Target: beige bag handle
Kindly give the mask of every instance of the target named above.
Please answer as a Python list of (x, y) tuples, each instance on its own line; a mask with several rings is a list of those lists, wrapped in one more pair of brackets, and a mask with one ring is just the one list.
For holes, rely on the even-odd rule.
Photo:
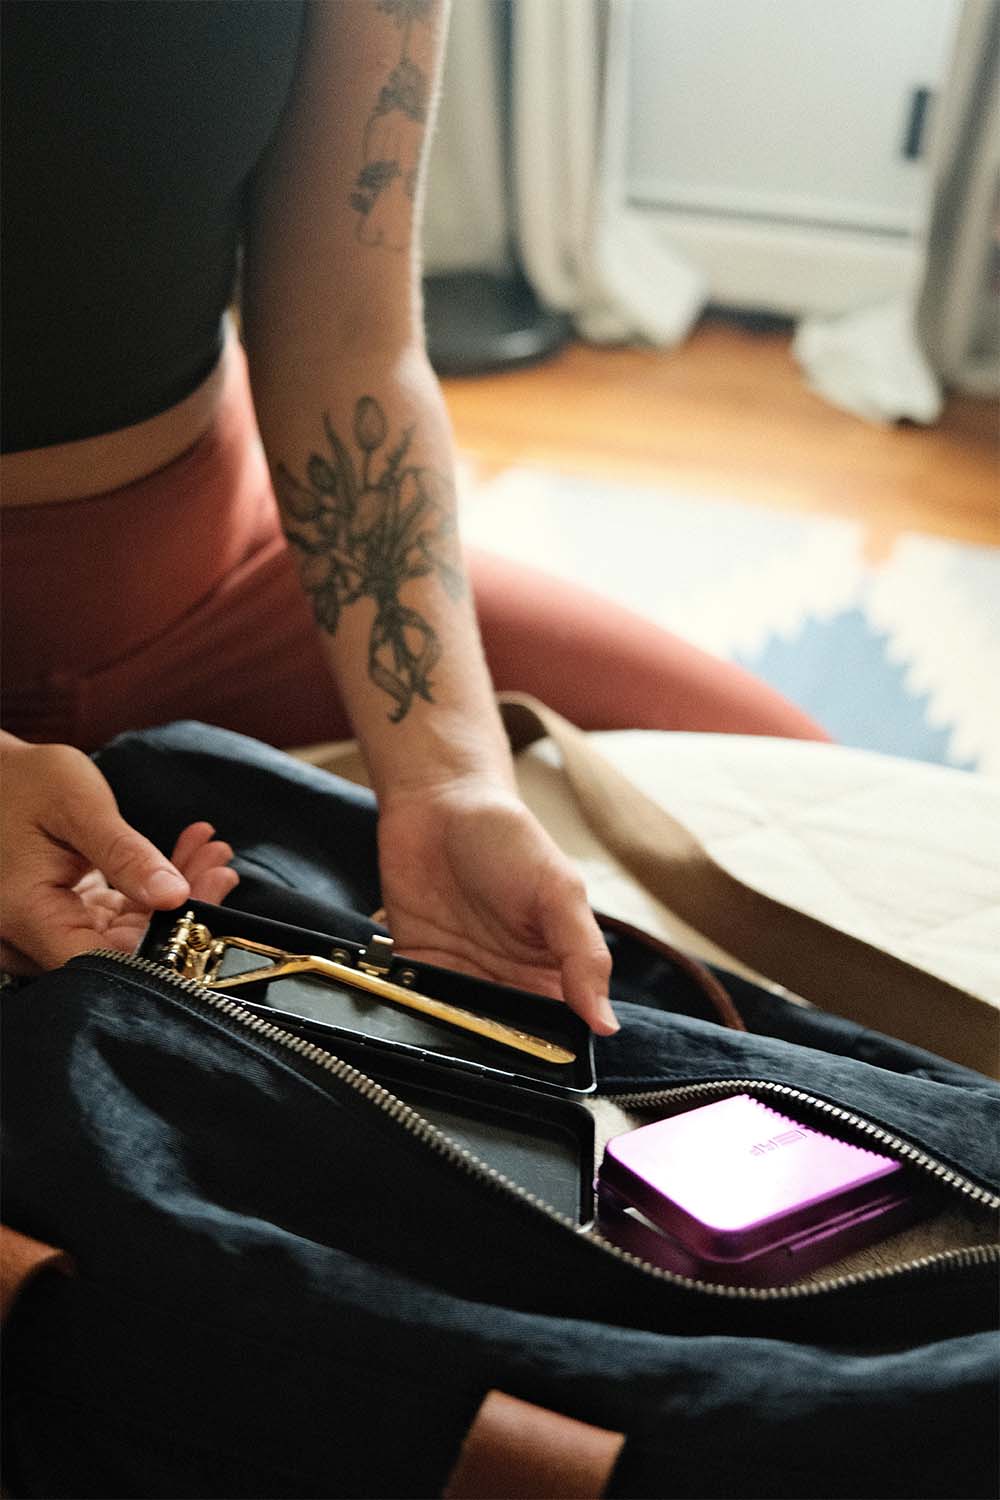
[(686, 923), (762, 974), (822, 1008), (995, 1077), (1000, 1076), (1000, 1014), (985, 1000), (752, 887), (721, 866), (692, 832), (644, 793), (593, 748), (586, 735), (544, 705), (522, 694), (500, 694), (501, 713), (515, 752), (547, 736), (558, 746), (569, 785), (591, 830), (639, 883)]

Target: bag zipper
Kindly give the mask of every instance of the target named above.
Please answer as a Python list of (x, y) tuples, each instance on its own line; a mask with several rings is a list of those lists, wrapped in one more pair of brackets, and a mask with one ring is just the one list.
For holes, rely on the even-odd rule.
[[(201, 1005), (261, 1038), (293, 1053), (337, 1078), (431, 1149), (469, 1175), (531, 1206), (534, 1210), (568, 1229), (582, 1242), (657, 1279), (706, 1295), (736, 1300), (783, 1301), (823, 1295), (897, 1277), (1000, 1263), (1000, 1243), (935, 1253), (900, 1266), (838, 1276), (819, 1283), (773, 1287), (729, 1286), (684, 1277), (652, 1264), (584, 1230), (578, 1224), (476, 1157), (373, 1079), (315, 1043), (276, 1024), (225, 995), (147, 958), (99, 948), (83, 956), (106, 960), (139, 971), (181, 990)], [(916, 1147), (858, 1115), (795, 1088), (763, 1080), (735, 1079), (676, 1086), (665, 1090), (601, 1096), (617, 1104), (643, 1108), (691, 1098), (749, 1092), (795, 1102), (862, 1133), (944, 1185), (983, 1206), (1000, 1211), (1000, 1196), (974, 1183)]]
[(966, 1199), (995, 1210), (1000, 1210), (1000, 1196), (981, 1186), (973, 1183), (908, 1141), (842, 1107), (808, 1094), (792, 1086), (768, 1081), (745, 1079), (727, 1079), (681, 1085), (664, 1090), (602, 1096), (620, 1106), (643, 1109), (688, 1099), (747, 1092), (801, 1104), (867, 1136), (880, 1147), (932, 1176), (940, 1183), (961, 1192)]

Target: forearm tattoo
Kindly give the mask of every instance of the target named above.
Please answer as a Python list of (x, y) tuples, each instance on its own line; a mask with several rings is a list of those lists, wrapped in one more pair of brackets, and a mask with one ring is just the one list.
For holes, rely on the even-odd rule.
[(451, 485), (432, 468), (408, 462), (414, 429), (407, 427), (394, 447), (387, 448), (388, 426), (382, 406), (372, 396), (362, 396), (354, 407), (353, 440), (360, 454), (357, 466), (326, 414), (323, 421), (331, 456), (313, 453), (307, 462), (307, 482), (301, 482), (282, 464), (276, 468), (275, 485), (289, 542), (300, 553), (301, 575), (319, 625), (334, 636), (344, 610), (364, 597), (374, 601), (375, 613), (368, 644), (368, 676), (394, 701), (390, 721), (401, 721), (417, 696), (433, 702), (431, 674), (441, 656), (441, 641), (431, 624), (416, 610), (400, 602), (401, 589), (410, 580), (436, 574), (453, 600), (464, 594)]
[(411, 33), (415, 24), (428, 24), (436, 0), (375, 0), (376, 9), (389, 17), (401, 33), (401, 55), (379, 92), (366, 124), (362, 143), (363, 163), (349, 201), (359, 215), (356, 233), (360, 242), (403, 250), (408, 242), (409, 211), (398, 212), (398, 193), (411, 200), (415, 197), (425, 127), (429, 108), (429, 82), (426, 74), (409, 55)]

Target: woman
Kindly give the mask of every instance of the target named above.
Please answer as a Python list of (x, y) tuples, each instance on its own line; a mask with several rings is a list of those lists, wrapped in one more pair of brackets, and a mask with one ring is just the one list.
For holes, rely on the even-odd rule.
[[(383, 899), (399, 951), (563, 997), (600, 1032), (616, 1027), (607, 999), (609, 958), (574, 871), (517, 797), (456, 538), (450, 426), (422, 341), (416, 247), (422, 167), (445, 26), (437, 0), (270, 0), (14, 4), (5, 5), (5, 451), (4, 960), (19, 966), (52, 965), (99, 943), (130, 944), (144, 912), (231, 891), (230, 850), (202, 823), (185, 830), (169, 862), (120, 818), (107, 784), (83, 753), (121, 729), (195, 716), (287, 746), (357, 732), (379, 797)], [(473, 562), (473, 591), (498, 683), (535, 691), (585, 724), (640, 723), (812, 735), (810, 722), (742, 674), (717, 665), (626, 615), (571, 595), (541, 597), (512, 570)], [(245, 357), (224, 322), (242, 239)]]

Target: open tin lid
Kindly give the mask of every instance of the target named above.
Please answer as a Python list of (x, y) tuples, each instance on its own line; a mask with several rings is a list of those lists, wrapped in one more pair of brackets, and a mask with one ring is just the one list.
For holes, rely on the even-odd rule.
[(375, 931), (368, 946), (207, 903), (190, 901), (174, 911), (154, 914), (139, 952), (240, 1001), (294, 1030), (309, 1026), (310, 1034), (336, 1054), (343, 1043), (359, 1043), (418, 1062), (429, 1060), (462, 1073), (569, 1098), (591, 1094), (596, 1086), (592, 1032), (564, 1003), (401, 957), (393, 952), (391, 940)]

